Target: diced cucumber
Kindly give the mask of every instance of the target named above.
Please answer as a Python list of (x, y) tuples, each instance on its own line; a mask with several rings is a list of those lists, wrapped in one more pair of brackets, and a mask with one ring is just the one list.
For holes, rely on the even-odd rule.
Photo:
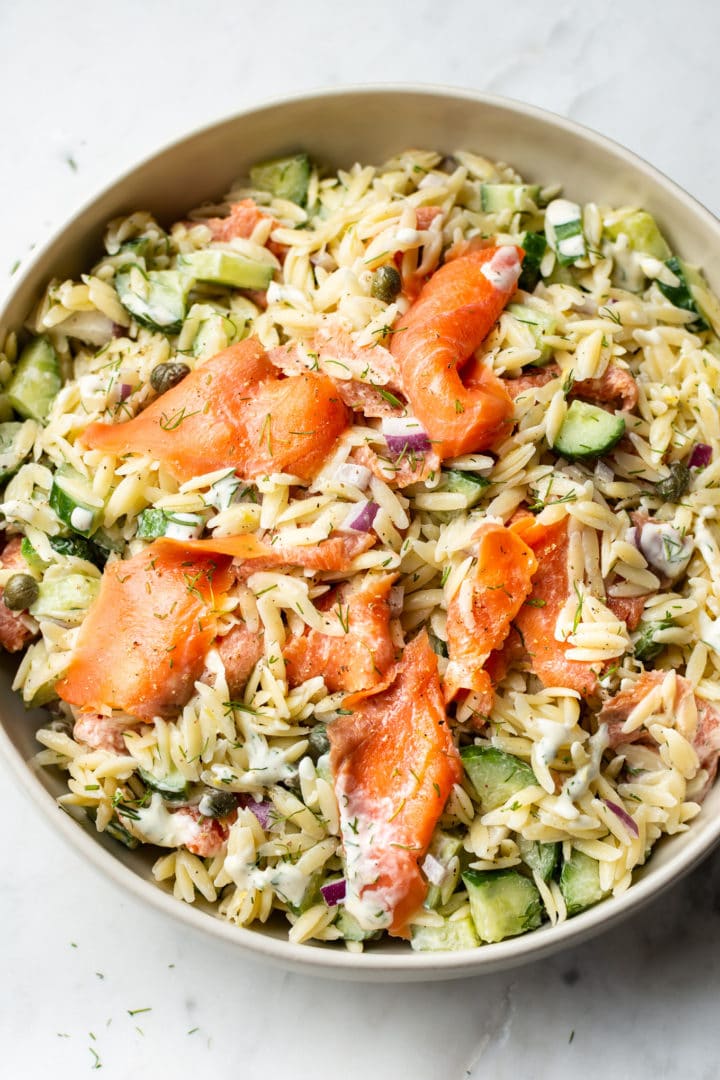
[(625, 434), (625, 420), (591, 403), (576, 399), (571, 404), (556, 437), (552, 450), (571, 460), (591, 460), (602, 456), (610, 451)]
[[(308, 882), (302, 897), (299, 903), (292, 903), (285, 898), (289, 909), (296, 915), (300, 915), (314, 905), (322, 900), (322, 895), (320, 891), (320, 887), (324, 878), (324, 872), (321, 870), (311, 875)], [(282, 896), (282, 888), (279, 882), (276, 888)]]
[(15, 474), (33, 447), (38, 430), (37, 425), (33, 420), (23, 422), (9, 421), (0, 424), (0, 484)]
[(180, 540), (196, 539), (200, 537), (204, 528), (204, 519), (202, 515), (176, 512), (170, 513), (158, 508), (148, 508), (139, 514), (136, 536), (142, 539), (155, 539), (159, 537), (168, 537)]
[(29, 613), (39, 620), (48, 620), (68, 626), (77, 626), (83, 621), (88, 609), (98, 593), (100, 582), (99, 578), (91, 578), (83, 574), (71, 573), (59, 578), (48, 580), (46, 576), (40, 583), (38, 599), (29, 607)]
[(131, 256), (138, 260), (138, 264), (145, 268), (147, 261), (151, 259), (155, 250), (155, 239), (148, 236), (139, 236), (124, 242), (120, 247), (119, 252), (125, 255)]
[(250, 170), (251, 184), (258, 189), (270, 192), (273, 196), (303, 205), (306, 201), (311, 170), (311, 163), (306, 153), (300, 153), (295, 155), (280, 157), (256, 164)]
[(559, 263), (563, 265), (574, 263), (577, 259), (585, 257), (587, 253), (582, 224), (582, 212), (579, 205), (564, 199), (555, 199), (547, 206), (545, 218), (545, 229), (548, 242), (555, 252)]
[(24, 535), (21, 542), (21, 554), (32, 573), (41, 575), (48, 565), (42, 560), (29, 539)]
[(80, 535), (66, 536), (54, 536), (49, 538), (50, 544), (57, 553), (85, 560), (102, 569), (107, 561), (108, 553), (99, 546), (96, 533), (96, 541), (91, 541)]
[(175, 801), (187, 799), (189, 792), (189, 784), (185, 777), (177, 770), (173, 770), (162, 777), (158, 777), (143, 768), (138, 768), (138, 774), (147, 787), (158, 793), (167, 801)]
[(337, 917), (335, 921), (335, 925), (342, 934), (344, 940), (351, 941), (359, 941), (376, 940), (381, 937), (383, 931), (373, 931), (363, 929), (353, 915), (348, 912), (344, 906), (339, 906)]
[(103, 515), (103, 503), (92, 491), (90, 483), (70, 466), (61, 466), (54, 475), (49, 496), (49, 505), (60, 521), (76, 533), (88, 537), (98, 529)]
[(691, 329), (702, 330), (711, 327), (716, 334), (720, 334), (720, 303), (711, 291), (701, 271), (673, 256), (666, 261), (666, 265), (679, 280), (678, 286), (671, 286), (659, 281), (657, 283), (660, 290), (675, 306), (696, 313), (697, 317), (690, 325)]
[(435, 909), (444, 901), (448, 894), (448, 890), (453, 891), (458, 879), (460, 866), (457, 857), (462, 848), (462, 839), (436, 828), (427, 853), (446, 869), (447, 880), (440, 885), (429, 884), (424, 906), (430, 909)]
[(542, 922), (544, 909), (539, 892), (533, 881), (513, 870), (487, 871), (468, 870), (463, 875), (463, 881), (467, 889), (473, 921), (481, 941), (491, 943), (537, 928)]
[(523, 260), (521, 273), (518, 284), (520, 289), (530, 292), (534, 290), (540, 279), (540, 267), (547, 248), (547, 242), (544, 234), (532, 232), (526, 232), (523, 236), (520, 243), (525, 253)]
[(627, 238), (629, 246), (632, 250), (652, 257), (664, 262), (671, 257), (671, 250), (652, 215), (644, 210), (631, 210), (605, 227), (605, 233), (612, 240), (617, 240), (623, 233)]
[(273, 267), (268, 263), (250, 259), (236, 252), (226, 251), (218, 249), (208, 249), (177, 257), (178, 268), (186, 272), (195, 281), (243, 289), (266, 289), (273, 277)]
[(465, 496), (468, 508), (474, 507), (482, 498), (484, 490), (489, 486), (490, 482), (487, 478), (471, 473), (453, 469), (442, 469), (440, 481), (436, 490), (446, 492), (454, 492)]
[(444, 920), (442, 926), (413, 926), (411, 930), (412, 935), (411, 948), (415, 951), (452, 951), (477, 947), (480, 943), (472, 917), (468, 915), (460, 919), (452, 920), (448, 919)]
[(690, 267), (676, 257), (672, 257), (666, 261), (666, 265), (678, 280), (678, 285), (669, 285), (661, 281), (657, 282), (658, 288), (674, 306), (694, 313), (697, 317), (689, 324), (690, 328), (699, 330), (707, 328), (707, 324), (700, 313), (691, 289), (689, 277)]
[(483, 211), (487, 213), (497, 213), (505, 211), (518, 212), (531, 212), (536, 209), (540, 195), (540, 185), (502, 183), (482, 183), (481, 188), (481, 206)]
[(560, 852), (560, 843), (547, 843), (527, 840), (519, 836), (516, 841), (522, 860), (534, 873), (537, 873), (545, 882), (551, 878), (557, 866)]
[(46, 337), (38, 337), (28, 344), (21, 353), (16, 369), (6, 391), (7, 397), (14, 410), (24, 418), (44, 422), (50, 410), (51, 405), (62, 384), (59, 359), (52, 345)]
[(495, 747), (471, 745), (462, 749), (460, 754), (465, 771), (477, 793), (484, 813), (493, 810), (502, 805), (516, 793), (538, 782), (530, 766), (515, 756)]
[(547, 363), (551, 357), (552, 350), (542, 342), (543, 335), (553, 335), (557, 328), (557, 322), (554, 315), (526, 305), (512, 303), (505, 309), (522, 323), (528, 326), (535, 340), (536, 347), (540, 350), (541, 356), (530, 366), (541, 366)]
[(121, 268), (115, 276), (115, 285), (120, 302), (138, 323), (152, 330), (173, 334), (180, 332), (186, 313), (186, 298), (192, 281), (177, 270), (145, 271), (136, 266)]
[(560, 889), (566, 904), (568, 915), (573, 915), (597, 903), (608, 894), (600, 887), (599, 870), (599, 863), (594, 859), (575, 849), (569, 860), (564, 863), (560, 877)]

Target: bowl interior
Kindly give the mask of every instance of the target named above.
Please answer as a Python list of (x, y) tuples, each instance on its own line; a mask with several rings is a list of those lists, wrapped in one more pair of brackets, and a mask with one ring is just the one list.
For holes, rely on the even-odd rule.
[[(720, 224), (686, 194), (639, 159), (604, 138), (551, 115), (521, 105), (453, 90), (387, 88), (327, 92), (269, 105), (221, 122), (174, 144), (131, 171), (90, 203), (35, 256), (0, 314), (0, 325), (17, 330), (49, 278), (76, 275), (99, 257), (104, 226), (111, 217), (147, 208), (167, 225), (200, 203), (217, 199), (254, 161), (302, 148), (328, 167), (347, 167), (355, 161), (378, 163), (401, 149), (414, 146), (447, 152), (463, 147), (511, 164), (528, 179), (546, 184), (562, 182), (565, 193), (582, 201), (641, 205), (653, 212), (675, 249), (690, 261), (702, 264), (715, 291), (720, 291)], [(290, 946), (284, 925), (242, 931), (200, 910), (189, 909), (148, 881), (154, 852), (130, 852), (58, 813), (53, 798), (66, 789), (60, 775), (26, 764), (39, 748), (33, 734), (44, 718), (40, 711), (27, 712), (10, 688), (16, 661), (6, 657), (0, 665), (0, 742), (24, 785), (54, 818), (64, 833), (106, 872), (143, 897), (204, 930), (298, 968), (348, 976), (396, 978), (443, 978), (492, 970), (524, 961), (595, 931), (647, 900), (706, 855), (720, 835), (720, 787), (710, 792), (702, 812), (689, 831), (663, 841), (629, 893), (590, 910), (559, 927), (465, 953), (415, 954), (390, 941), (358, 957), (321, 945)]]

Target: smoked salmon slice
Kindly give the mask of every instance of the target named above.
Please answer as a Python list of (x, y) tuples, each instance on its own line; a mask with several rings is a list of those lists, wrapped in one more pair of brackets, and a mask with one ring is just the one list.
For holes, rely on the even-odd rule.
[(172, 715), (187, 702), (203, 670), (206, 655), (216, 635), (216, 603), (232, 586), (231, 558), (211, 553), (189, 552), (182, 543), (159, 538), (132, 559), (115, 561), (106, 566), (98, 595), (80, 629), (67, 674), (57, 685), (57, 694), (65, 701), (86, 710), (117, 709), (147, 721), (158, 715)]
[(319, 607), (337, 618), (343, 637), (333, 637), (312, 629), (289, 640), (283, 651), (289, 685), (293, 686), (321, 674), (329, 692), (366, 690), (380, 683), (395, 659), (395, 650), (390, 633), (390, 609), (388, 598), (396, 574), (367, 575), (357, 584), (339, 587)]
[(510, 632), (512, 620), (516, 617), (532, 588), (532, 579), (538, 567), (537, 559), (529, 546), (513, 530), (489, 521), (480, 527), (474, 537), (477, 547), (477, 562), (447, 605), (447, 635), (449, 662), (444, 678), (446, 700), (450, 700), (460, 688), (470, 689), (492, 699), (492, 686), (484, 665), (490, 653), (500, 648)]
[(407, 923), (424, 901), (427, 886), (417, 865), (426, 852), (435, 827), (454, 783), (459, 781), (463, 770), (447, 724), (436, 659), (424, 631), (405, 647), (403, 657), (379, 687), (348, 696), (343, 705), (352, 712), (341, 716), (328, 727), (331, 767), (341, 819), (347, 878), (346, 907), (366, 929), (388, 928), (391, 934), (407, 937)]
[(183, 541), (185, 548), (194, 552), (226, 555), (247, 563), (240, 571), (243, 577), (261, 570), (283, 565), (296, 566), (317, 571), (340, 572), (347, 571), (353, 559), (374, 545), (376, 538), (373, 533), (334, 534), (316, 545), (292, 545), (272, 544), (251, 534)]
[(513, 404), (502, 381), (484, 365), (474, 364), (471, 386), (463, 376), (463, 368), (487, 336), (516, 289), (524, 252), (514, 245), (473, 250), (447, 263), (434, 273), (394, 330), (391, 351), (400, 366), (404, 390), (412, 409), (440, 456), (446, 458), (491, 447), (503, 434), (508, 433), (513, 414)]
[(530, 669), (539, 677), (544, 686), (569, 687), (585, 697), (597, 690), (597, 675), (590, 663), (566, 658), (566, 653), (571, 645), (555, 639), (555, 629), (558, 617), (570, 594), (568, 575), (569, 543), (567, 518), (547, 527), (528, 515), (515, 520), (510, 527), (534, 552), (539, 567), (533, 578), (532, 593), (513, 620), (529, 659)]
[(229, 347), (192, 371), (183, 381), (163, 394), (132, 420), (118, 424), (92, 423), (79, 438), (80, 445), (120, 455), (133, 453), (147, 454), (160, 461), (179, 482), (219, 469), (233, 467), (245, 480), (270, 473), (287, 472), (298, 476), (305, 483), (310, 482), (335, 442), (348, 425), (350, 415), (331, 379), (322, 373), (309, 372), (281, 379), (257, 338), (250, 338)]

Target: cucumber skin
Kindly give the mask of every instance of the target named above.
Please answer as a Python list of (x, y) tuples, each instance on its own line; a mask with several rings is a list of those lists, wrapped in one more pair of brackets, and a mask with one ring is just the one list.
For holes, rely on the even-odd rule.
[(472, 783), (480, 800), (482, 812), (488, 812), (500, 806), (516, 792), (538, 782), (530, 766), (516, 757), (494, 747), (469, 746), (462, 749), (460, 754), (465, 771)]
[(543, 233), (526, 232), (522, 238), (521, 245), (525, 253), (518, 285), (520, 289), (530, 292), (534, 291), (541, 277), (540, 268), (542, 260), (547, 250), (547, 240)]
[(8, 400), (16, 412), (25, 419), (32, 419), (42, 422), (46, 420), (53, 400), (61, 388), (62, 382), (60, 372), (59, 358), (49, 340), (45, 336), (36, 338), (25, 347), (21, 354), (14, 373), (6, 392)]
[(309, 157), (304, 153), (271, 159), (258, 163), (250, 169), (250, 179), (254, 187), (269, 192), (275, 197), (294, 202), (302, 206), (306, 202), (311, 169)]
[[(89, 538), (99, 527), (103, 512), (101, 508), (89, 506), (78, 501), (62, 487), (62, 470), (58, 470), (53, 479), (48, 500), (50, 508), (54, 511), (60, 521), (74, 533)], [(78, 507), (89, 510), (93, 514), (93, 518), (90, 528), (86, 530), (81, 530), (74, 527), (71, 520), (73, 511)]]
[[(625, 420), (621, 417), (615, 417), (599, 407), (576, 398), (570, 406), (552, 447), (555, 452), (570, 460), (588, 461), (598, 458), (611, 451), (625, 433)], [(600, 438), (588, 427), (588, 423), (599, 423), (608, 433)], [(594, 444), (591, 437), (594, 433), (596, 437)]]
[(564, 863), (561, 873), (559, 884), (567, 909), (568, 915), (573, 916), (602, 900), (607, 894), (601, 889), (599, 879), (599, 865), (597, 861), (578, 851), (573, 851), (570, 859)]
[(412, 926), (411, 948), (415, 951), (453, 951), (478, 947), (480, 943), (472, 918), (468, 917), (454, 921), (445, 920), (442, 926)]
[(482, 871), (468, 870), (463, 875), (463, 880), (468, 892), (472, 917), (479, 937), (483, 942), (492, 943), (536, 929), (542, 922), (544, 908), (538, 889), (530, 879), (512, 869), (494, 871)]
[(528, 868), (539, 875), (544, 882), (551, 879), (557, 867), (560, 853), (560, 843), (546, 843), (535, 841), (527, 841), (519, 836), (517, 841), (522, 860)]
[(657, 283), (658, 287), (663, 294), (674, 306), (694, 313), (698, 317), (689, 324), (689, 328), (701, 330), (708, 329), (708, 324), (698, 310), (686, 272), (686, 266), (676, 256), (667, 259), (665, 264), (679, 280), (679, 285), (671, 286), (659, 281)]

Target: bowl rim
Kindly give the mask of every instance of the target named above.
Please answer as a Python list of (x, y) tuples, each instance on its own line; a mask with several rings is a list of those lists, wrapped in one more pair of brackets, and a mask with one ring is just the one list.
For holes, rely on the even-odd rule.
[[(526, 963), (591, 937), (639, 910), (700, 862), (720, 841), (720, 820), (697, 831), (667, 863), (636, 882), (621, 896), (610, 898), (564, 922), (494, 944), (452, 952), (365, 952), (357, 954), (316, 943), (296, 944), (251, 928), (240, 927), (177, 899), (155, 883), (138, 875), (60, 808), (38, 777), (38, 767), (24, 757), (11, 741), (0, 716), (0, 752), (26, 794), (71, 847), (84, 856), (95, 869), (142, 902), (211, 937), (303, 974), (371, 980), (386, 977), (396, 980), (459, 978), (487, 974)], [(71, 230), (80, 218), (142, 168), (194, 139), (250, 116), (290, 105), (349, 96), (404, 95), (451, 98), (504, 111), (511, 117), (519, 115), (582, 140), (626, 163), (661, 186), (670, 197), (690, 206), (710, 230), (719, 231), (720, 221), (697, 199), (640, 155), (598, 131), (545, 109), (509, 97), (485, 93), (468, 88), (429, 83), (383, 82), (316, 88), (269, 98), (237, 109), (176, 136), (151, 153), (142, 156), (87, 198), (28, 255), (0, 295), (0, 319), (49, 251)]]

